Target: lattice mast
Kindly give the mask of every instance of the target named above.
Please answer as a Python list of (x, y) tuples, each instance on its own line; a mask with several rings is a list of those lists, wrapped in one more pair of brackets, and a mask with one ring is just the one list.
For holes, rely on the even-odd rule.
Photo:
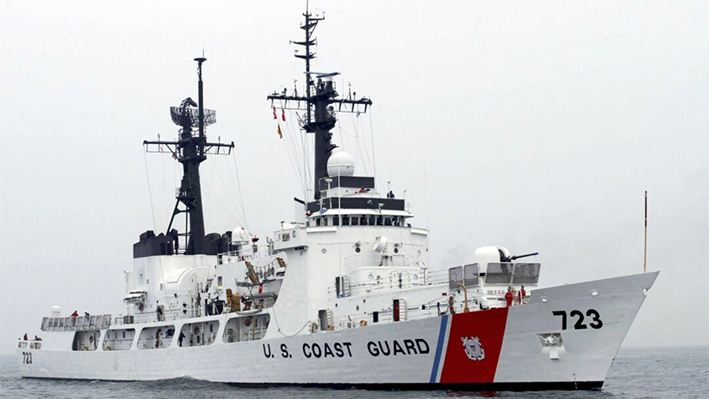
[[(186, 237), (187, 242), (184, 254), (206, 254), (205, 231), (199, 170), (200, 164), (207, 159), (207, 153), (228, 155), (234, 147), (234, 143), (227, 144), (207, 142), (205, 131), (206, 126), (216, 123), (216, 111), (204, 108), (202, 66), (207, 58), (195, 58), (198, 64), (198, 97), (199, 103), (195, 103), (191, 98), (185, 98), (179, 107), (170, 107), (172, 122), (181, 127), (177, 141), (161, 141), (158, 136), (158, 141), (143, 141), (147, 152), (163, 152), (163, 145), (183, 166), (183, 175), (180, 186), (176, 193), (177, 201), (170, 222), (166, 231), (166, 235), (172, 234), (172, 228), (175, 217), (181, 213), (187, 213), (186, 232), (181, 235)], [(151, 150), (151, 145), (156, 145), (157, 149)], [(180, 209), (180, 204), (184, 205), (185, 209)], [(193, 128), (197, 129), (196, 133)]]
[[(291, 43), (304, 47), (304, 54), (295, 53), (295, 57), (305, 60), (306, 96), (299, 96), (295, 90), (292, 95), (288, 95), (285, 89), (281, 93), (275, 92), (267, 96), (273, 108), (275, 100), (280, 101), (280, 106), (285, 109), (291, 109), (305, 111), (305, 116), (300, 118), (302, 128), (307, 132), (315, 134), (314, 169), (314, 197), (318, 200), (320, 195), (319, 182), (321, 178), (328, 177), (327, 170), (327, 162), (332, 150), (336, 146), (331, 143), (331, 135), (330, 131), (336, 124), (335, 108), (332, 104), (338, 104), (337, 111), (352, 112), (365, 112), (372, 103), (370, 99), (363, 97), (356, 99), (356, 93), (349, 93), (347, 98), (339, 98), (332, 80), (338, 73), (312, 73), (310, 62), (316, 55), (310, 49), (318, 43), (312, 35), (317, 25), (324, 17), (315, 17), (307, 9), (303, 15), (306, 22), (300, 27), (305, 33), (305, 41), (291, 41)], [(317, 81), (313, 80), (312, 75), (316, 75)], [(296, 104), (289, 106), (288, 101)], [(300, 105), (304, 102), (305, 106)]]

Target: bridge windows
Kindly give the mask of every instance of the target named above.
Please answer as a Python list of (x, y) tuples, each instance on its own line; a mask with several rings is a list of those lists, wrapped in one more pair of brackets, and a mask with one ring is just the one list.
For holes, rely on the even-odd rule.
[(405, 226), (405, 218), (398, 216), (370, 215), (335, 215), (331, 217), (327, 216), (322, 216), (314, 217), (310, 220), (306, 221), (306, 227), (310, 227), (314, 225), (315, 227), (336, 226), (394, 226), (396, 227)]

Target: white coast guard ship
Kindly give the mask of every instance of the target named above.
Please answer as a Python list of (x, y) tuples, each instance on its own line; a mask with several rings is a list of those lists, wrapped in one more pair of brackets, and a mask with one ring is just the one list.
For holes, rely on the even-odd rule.
[[(517, 261), (535, 254), (515, 256), (503, 247), (478, 248), (471, 263), (447, 268), (429, 263), (428, 230), (415, 227), (402, 199), (378, 193), (373, 177), (355, 175), (352, 157), (332, 145), (330, 130), (336, 125), (336, 112), (365, 112), (372, 102), (367, 98), (339, 97), (331, 75), (310, 73), (314, 28), (322, 19), (305, 12), (305, 41), (294, 42), (306, 51), (295, 56), (305, 60), (307, 81), (304, 95), (284, 91), (268, 95), (274, 107), (300, 110), (301, 128), (314, 135), (314, 196), (307, 201), (300, 201), (299, 222), (282, 223), (264, 244), (243, 228), (205, 235), (198, 166), (211, 154), (230, 152), (234, 144), (207, 142), (205, 127), (215, 121), (215, 111), (203, 109), (202, 58), (198, 58), (199, 94), (198, 103), (189, 98), (171, 109), (172, 121), (181, 127), (176, 141), (145, 141), (147, 151), (169, 151), (183, 166), (183, 176), (172, 219), (164, 233), (146, 231), (134, 246), (134, 266), (126, 276), (125, 315), (67, 316), (56, 309), (41, 321), (42, 340), (20, 340), (17, 351), (22, 377), (113, 380), (154, 380), (184, 377), (247, 385), (289, 385), (355, 387), (383, 389), (528, 390), (553, 389), (588, 389), (601, 387), (622, 342), (658, 272), (537, 289), (541, 264)], [(180, 232), (172, 228), (176, 218), (185, 214), (190, 231)]]

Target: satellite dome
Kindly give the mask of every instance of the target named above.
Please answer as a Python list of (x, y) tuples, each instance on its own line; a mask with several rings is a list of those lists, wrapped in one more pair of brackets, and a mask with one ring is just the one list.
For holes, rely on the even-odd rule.
[(234, 243), (247, 242), (248, 240), (248, 232), (242, 227), (237, 227), (232, 230), (232, 242)]
[(327, 172), (330, 177), (345, 176), (354, 176), (354, 167), (355, 169), (354, 161), (351, 155), (344, 151), (340, 149), (335, 149), (329, 158), (327, 164)]

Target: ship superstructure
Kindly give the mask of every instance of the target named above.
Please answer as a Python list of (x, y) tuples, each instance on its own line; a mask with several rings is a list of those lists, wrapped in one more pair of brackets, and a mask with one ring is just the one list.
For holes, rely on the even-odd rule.
[[(65, 316), (57, 309), (42, 321), (43, 341), (23, 340), (18, 345), (20, 368), (24, 377), (120, 380), (148, 380), (185, 377), (241, 384), (352, 386), (371, 388), (453, 389), (586, 389), (600, 387), (624, 338), (657, 273), (652, 273), (538, 289), (541, 264), (527, 261), (533, 254), (515, 255), (503, 247), (478, 247), (473, 260), (459, 265), (431, 265), (427, 229), (416, 227), (405, 205), (391, 190), (380, 194), (373, 176), (356, 176), (353, 157), (333, 144), (332, 133), (339, 112), (366, 112), (373, 102), (367, 97), (339, 96), (332, 73), (311, 73), (314, 41), (313, 30), (324, 18), (304, 12), (304, 40), (293, 42), (305, 50), (295, 56), (305, 61), (305, 94), (277, 92), (268, 95), (272, 107), (298, 111), (302, 129), (314, 139), (314, 176), (312, 197), (302, 201), (296, 221), (281, 224), (264, 242), (241, 226), (227, 232), (205, 234), (198, 166), (211, 154), (229, 153), (235, 144), (207, 141), (206, 126), (216, 122), (216, 112), (204, 108), (202, 68), (206, 58), (198, 58), (198, 102), (188, 97), (170, 111), (173, 122), (180, 127), (176, 141), (144, 141), (147, 151), (169, 153), (184, 167), (172, 217), (165, 232), (146, 231), (134, 246), (134, 269), (126, 274), (125, 315)], [(184, 229), (177, 227), (184, 213)]]

